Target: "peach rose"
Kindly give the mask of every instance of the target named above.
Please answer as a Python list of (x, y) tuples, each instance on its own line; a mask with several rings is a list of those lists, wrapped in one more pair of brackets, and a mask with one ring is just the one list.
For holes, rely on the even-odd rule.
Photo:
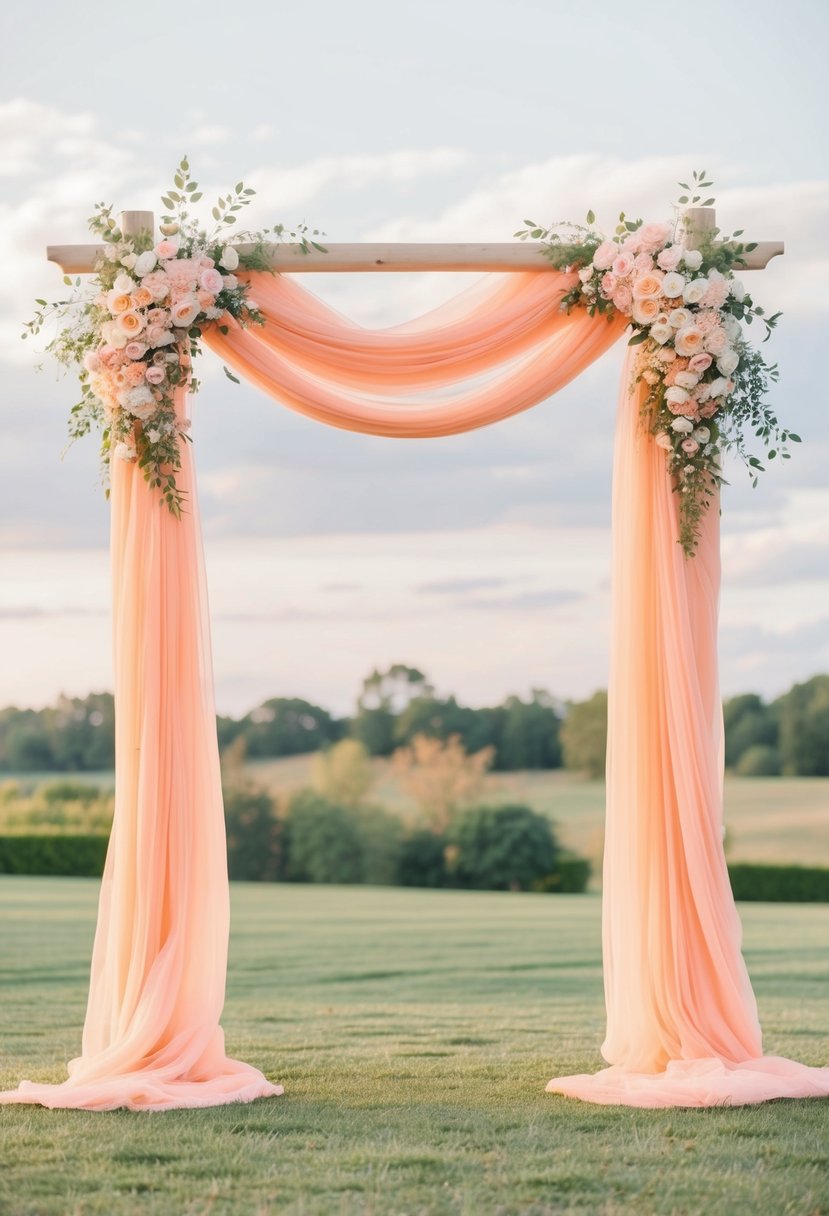
[(702, 351), (703, 334), (698, 326), (692, 324), (685, 326), (677, 331), (674, 345), (678, 355), (693, 356)]
[(633, 300), (632, 317), (638, 324), (647, 325), (651, 323), (659, 312), (659, 304), (658, 300), (651, 297)]
[[(633, 285), (633, 299), (640, 300), (647, 298), (651, 298), (655, 299), (660, 296), (661, 292), (663, 277), (659, 272), (650, 272), (644, 274), (637, 278)], [(658, 307), (654, 313), (654, 316), (659, 311)]]
[(151, 292), (142, 286), (132, 293), (132, 303), (134, 308), (144, 308), (153, 303), (154, 298)]
[(141, 316), (137, 313), (133, 311), (121, 313), (117, 320), (117, 324), (123, 333), (128, 337), (133, 337), (142, 331), (144, 326), (144, 322)]
[(183, 327), (189, 327), (195, 320), (199, 312), (199, 307), (198, 300), (192, 296), (186, 296), (173, 305), (170, 313), (172, 322), (174, 326)]
[(145, 377), (145, 369), (143, 364), (138, 362), (134, 362), (125, 369), (124, 373), (127, 383), (131, 386), (135, 386), (143, 382)]
[(126, 312), (132, 308), (132, 301), (130, 295), (112, 290), (107, 295), (107, 306), (113, 315), (117, 315)]

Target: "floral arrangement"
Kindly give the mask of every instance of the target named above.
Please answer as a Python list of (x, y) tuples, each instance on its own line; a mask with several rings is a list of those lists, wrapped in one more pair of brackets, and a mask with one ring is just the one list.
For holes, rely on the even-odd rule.
[(38, 335), (48, 320), (58, 320), (58, 333), (44, 349), (64, 366), (78, 369), (82, 397), (70, 410), (70, 441), (87, 434), (95, 425), (102, 429), (101, 457), (106, 485), (111, 456), (138, 464), (148, 482), (175, 515), (182, 513), (183, 495), (175, 480), (181, 465), (181, 443), (187, 439), (188, 420), (176, 415), (174, 396), (178, 386), (198, 389), (192, 370), (204, 326), (231, 315), (242, 327), (265, 322), (236, 271), (271, 269), (264, 241), (297, 240), (305, 253), (311, 246), (323, 250), (303, 224), (289, 233), (281, 224), (261, 231), (234, 233), (236, 241), (250, 243), (243, 253), (228, 243), (229, 231), (256, 192), (241, 181), (211, 209), (215, 225), (208, 233), (189, 212), (203, 196), (184, 156), (174, 176), (174, 186), (162, 198), (161, 241), (148, 232), (127, 236), (119, 230), (111, 205), (98, 204), (88, 226), (105, 243), (92, 280), (82, 287), (80, 278), (64, 277), (65, 284), (75, 289), (70, 298), (50, 304), (41, 299), (33, 320), (25, 324), (23, 336)]
[[(722, 479), (722, 453), (732, 447), (747, 465), (754, 484), (765, 466), (747, 447), (750, 434), (768, 448), (767, 459), (789, 459), (788, 442), (800, 442), (799, 436), (782, 427), (765, 399), (771, 382), (778, 380), (778, 373), (747, 340), (742, 326), (760, 319), (768, 339), (781, 314), (765, 315), (733, 273), (757, 245), (741, 243), (742, 230), (715, 242), (716, 230), (696, 248), (688, 248), (682, 208), (691, 205), (713, 206), (715, 199), (692, 193), (692, 186), (680, 183), (685, 193), (677, 200), (674, 223), (630, 221), (621, 213), (612, 239), (595, 230), (594, 212), (587, 213), (587, 226), (562, 223), (546, 229), (530, 221), (515, 236), (543, 241), (545, 255), (560, 269), (578, 272), (578, 282), (562, 297), (561, 308), (585, 307), (589, 313), (628, 316), (633, 333), (629, 343), (638, 347), (634, 376), (648, 387), (642, 415), (660, 448), (665, 450), (669, 472), (679, 495), (679, 541), (688, 557), (695, 551), (701, 517)], [(704, 171), (692, 173), (694, 190), (709, 190)]]

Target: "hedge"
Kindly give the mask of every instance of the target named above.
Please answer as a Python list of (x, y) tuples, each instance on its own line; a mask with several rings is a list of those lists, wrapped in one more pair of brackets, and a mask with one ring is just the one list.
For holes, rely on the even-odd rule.
[(100, 877), (103, 871), (108, 839), (105, 835), (73, 835), (41, 834), (28, 835), (0, 836), (0, 873), (10, 874)]
[(734, 898), (739, 901), (783, 902), (829, 902), (829, 869), (791, 865), (760, 865), (736, 863), (728, 866)]
[(580, 894), (586, 891), (591, 873), (591, 864), (588, 859), (574, 855), (560, 854), (556, 862), (555, 870), (534, 884), (533, 889), (537, 891), (548, 893), (575, 893)]

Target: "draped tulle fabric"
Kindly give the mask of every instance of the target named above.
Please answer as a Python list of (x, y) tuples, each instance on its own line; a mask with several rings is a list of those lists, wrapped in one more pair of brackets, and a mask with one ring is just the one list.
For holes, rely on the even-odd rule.
[[(416, 321), (381, 331), (369, 331), (346, 320), (301, 286), (264, 272), (250, 275), (251, 294), (268, 320), (265, 326), (242, 329), (228, 318), (226, 335), (216, 326), (205, 333), (205, 342), (236, 372), (294, 410), (338, 428), (401, 438), (449, 435), (485, 426), (534, 406), (568, 384), (616, 341), (625, 328), (622, 318), (589, 317), (582, 308), (568, 314), (558, 309), (562, 295), (573, 286), (575, 275), (541, 271), (487, 276), (471, 288)], [(452, 388), (444, 398), (417, 399), (413, 393), (437, 386)]]
[(631, 388), (632, 361), (629, 357), (622, 379), (616, 442), (613, 505), (613, 615), (609, 701), (606, 835), (603, 880), (603, 934), (607, 1032), (602, 1053), (611, 1066), (597, 1074), (556, 1078), (547, 1089), (594, 1102), (647, 1107), (741, 1105), (775, 1098), (829, 1096), (829, 1068), (812, 1068), (778, 1057), (764, 1057), (755, 1001), (741, 953), (741, 928), (731, 893), (724, 854), (722, 806), (723, 734), (717, 671), (717, 617), (720, 575), (718, 504), (705, 514), (697, 555), (687, 560), (677, 542), (677, 497), (666, 474), (664, 455), (641, 424), (642, 389)]
[[(115, 657), (116, 769), (115, 814), (101, 891), (82, 1053), (69, 1064), (69, 1079), (58, 1085), (22, 1083), (19, 1089), (0, 1096), (0, 1101), (38, 1103), (48, 1107), (102, 1109), (121, 1107), (156, 1110), (244, 1101), (282, 1092), (253, 1067), (227, 1057), (219, 1021), (224, 1000), (229, 917), (226, 851), (201, 542), (190, 446), (184, 443), (178, 483), (186, 492), (186, 508), (178, 521), (148, 488), (138, 465), (113, 460), (111, 531)], [(186, 408), (183, 389), (178, 396), (178, 410)]]

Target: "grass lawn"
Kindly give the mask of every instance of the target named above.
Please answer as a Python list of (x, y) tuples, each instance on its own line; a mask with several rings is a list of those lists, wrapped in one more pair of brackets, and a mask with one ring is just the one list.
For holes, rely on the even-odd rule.
[[(589, 1213), (798, 1214), (829, 1213), (829, 1102), (786, 1102), (733, 1110), (647, 1112), (594, 1107), (543, 1093), (551, 1074), (596, 1068), (603, 1023), (597, 897), (240, 885), (233, 890), (234, 924), (225, 1026), (229, 1048), (286, 1085), (285, 1097), (239, 1106), (161, 1114), (53, 1112), (27, 1107), (0, 1107), (0, 1212), (3, 1216), (178, 1215), (388, 1216)], [(98, 884), (88, 880), (4, 878), (0, 882), (0, 964), (4, 983), (0, 1025), (3, 1086), (22, 1077), (59, 1080), (79, 1043)], [(752, 905), (743, 907), (747, 955), (765, 1023), (766, 1049), (817, 1064), (829, 1060), (829, 907)]]

